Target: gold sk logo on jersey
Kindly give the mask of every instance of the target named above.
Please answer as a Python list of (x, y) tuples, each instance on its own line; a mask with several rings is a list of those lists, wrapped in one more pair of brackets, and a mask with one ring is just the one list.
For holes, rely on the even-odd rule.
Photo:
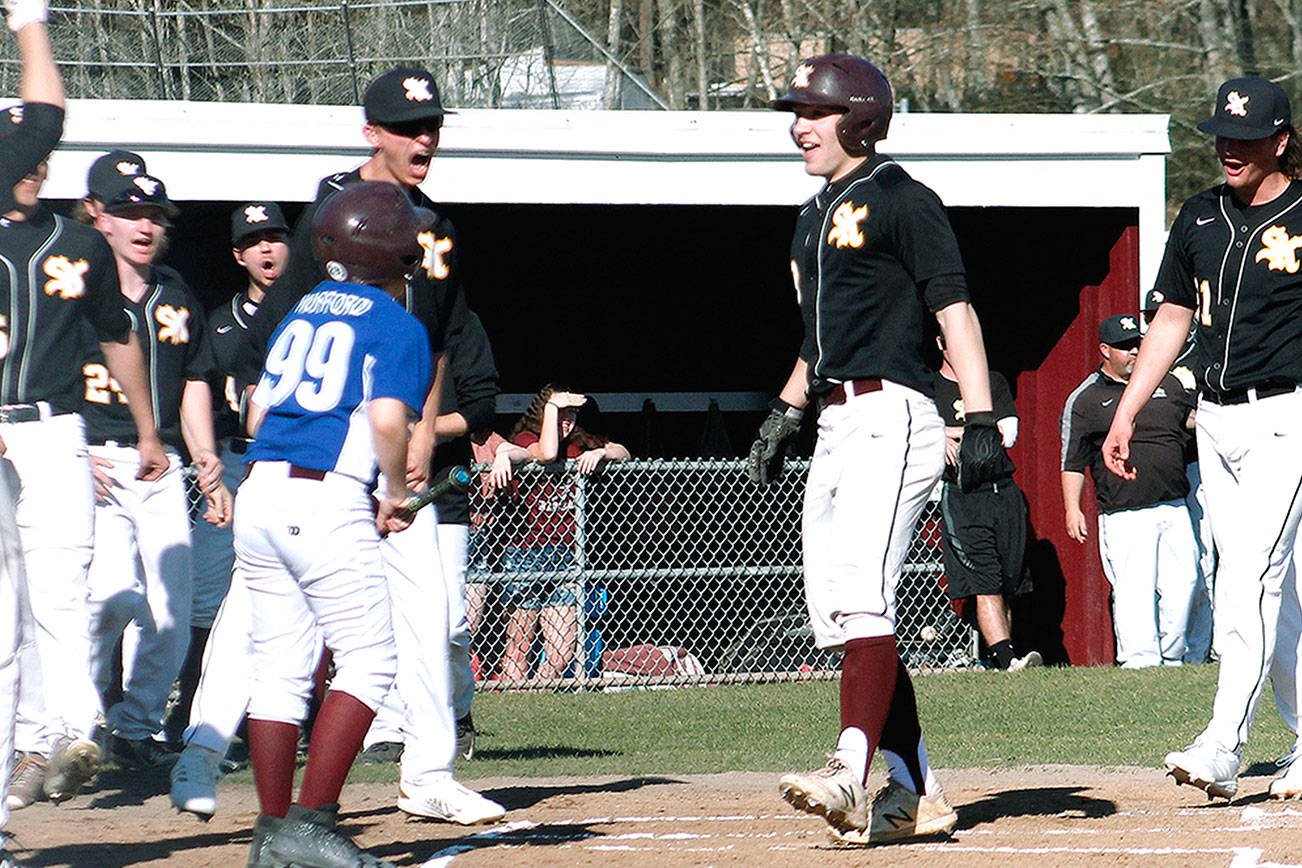
[(829, 233), (827, 240), (829, 244), (834, 244), (839, 248), (849, 247), (858, 248), (864, 244), (864, 236), (859, 228), (859, 224), (868, 217), (869, 209), (867, 205), (856, 208), (852, 202), (843, 202), (832, 214), (833, 227)]
[(175, 308), (170, 305), (160, 305), (155, 312), (155, 318), (162, 327), (158, 333), (158, 341), (176, 344), (186, 343), (189, 339), (188, 322), (189, 312), (187, 308)]
[(1262, 233), (1263, 248), (1257, 252), (1254, 262), (1266, 261), (1268, 269), (1284, 271), (1291, 274), (1299, 272), (1300, 264), (1296, 254), (1297, 249), (1302, 246), (1302, 236), (1290, 236), (1285, 227), (1276, 225), (1269, 228)]
[(51, 279), (45, 283), (44, 290), (47, 295), (68, 299), (82, 297), (85, 292), (85, 276), (90, 265), (83, 258), (72, 262), (64, 255), (49, 256), (42, 265), (43, 272)]
[(442, 280), (447, 278), (450, 272), (446, 260), (446, 255), (453, 249), (453, 241), (449, 238), (439, 238), (432, 232), (423, 232), (418, 235), (418, 241), (425, 252), (422, 262), (422, 266), (429, 277)]
[(960, 397), (953, 402), (953, 408), (955, 412), (955, 418), (960, 421), (964, 421), (966, 419), (965, 406), (962, 398)]

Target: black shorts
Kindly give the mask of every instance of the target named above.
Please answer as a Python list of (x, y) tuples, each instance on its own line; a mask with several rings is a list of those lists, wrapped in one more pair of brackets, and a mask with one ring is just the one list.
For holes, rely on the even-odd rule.
[(949, 598), (958, 600), (977, 595), (1001, 595), (1010, 599), (1027, 593), (1032, 589), (1029, 573), (1025, 568), (1027, 509), (1022, 490), (1009, 478), (968, 493), (963, 493), (955, 483), (946, 482), (942, 489), (941, 510), (944, 524), (943, 551)]

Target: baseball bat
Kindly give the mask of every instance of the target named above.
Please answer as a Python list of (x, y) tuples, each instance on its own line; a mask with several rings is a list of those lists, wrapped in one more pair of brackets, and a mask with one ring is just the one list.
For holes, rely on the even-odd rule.
[(408, 498), (401, 507), (402, 511), (414, 513), (428, 505), (450, 491), (462, 492), (467, 490), (472, 481), (471, 473), (465, 466), (457, 465), (450, 468), (449, 474), (446, 478), (430, 486), (426, 491)]

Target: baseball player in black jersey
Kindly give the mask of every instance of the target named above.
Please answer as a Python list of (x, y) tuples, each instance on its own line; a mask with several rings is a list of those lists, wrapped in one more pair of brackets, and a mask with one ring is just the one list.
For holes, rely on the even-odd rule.
[[(460, 823), (479, 823), (502, 816), (501, 806), (460, 785), (451, 776), (456, 732), (448, 660), (450, 649), (445, 578), (429, 567), (441, 562), (437, 546), (437, 509), (427, 508), (417, 513), (411, 530), (386, 537), (382, 546), (393, 601), (394, 627), (398, 650), (398, 685), (407, 706), (398, 807), (410, 814)], [(311, 218), (328, 196), (359, 180), (394, 184), (404, 190), (416, 205), (438, 212), (417, 186), (424, 181), (437, 147), (445, 111), (432, 74), (417, 67), (400, 67), (378, 76), (367, 88), (363, 100), (366, 122), (362, 131), (374, 152), (359, 168), (322, 179), (315, 200), (302, 214), (291, 238), (291, 257), (286, 273), (274, 283), (250, 326), (251, 357), (259, 367), (269, 334), (300, 297), (329, 275), (311, 252)], [(437, 362), (428, 400), (408, 446), (408, 485), (417, 492), (426, 488), (435, 438), (434, 428), (446, 365), (443, 355), (446, 344), (463, 326), (467, 308), (461, 286), (455, 233), (449, 219), (439, 215), (430, 229), (419, 236), (425, 257), (408, 285), (406, 307), (425, 327)]]
[(1112, 591), (1117, 663), (1126, 668), (1181, 664), (1186, 656), (1186, 634), (1197, 581), (1197, 546), (1185, 498), (1189, 491), (1185, 467), (1185, 451), (1193, 408), (1191, 397), (1173, 374), (1164, 378), (1135, 422), (1130, 459), (1143, 472), (1131, 481), (1105, 471), (1100, 446), (1108, 431), (1141, 344), (1137, 316), (1117, 315), (1104, 320), (1099, 327), (1101, 365), (1070, 394), (1062, 412), (1062, 486), (1068, 536), (1083, 544), (1089, 534), (1080, 503), (1086, 469), (1091, 473), (1097, 494), (1100, 557)]
[(0, 223), (0, 257), (8, 266), (0, 271), (0, 308), (6, 311), (0, 333), (0, 435), (19, 481), (16, 513), (27, 571), (41, 578), (30, 596), (35, 641), (20, 649), (20, 677), (28, 686), (19, 697), (14, 744), (18, 754), (5, 804), (21, 808), (43, 797), (58, 801), (71, 797), (99, 768), (100, 750), (89, 738), (99, 704), (90, 671), (90, 617), (87, 607), (87, 570), (92, 556), (94, 494), (80, 409), (83, 383), (77, 364), (84, 330), (89, 330), (102, 349), (108, 372), (134, 401), (130, 428), (138, 449), (133, 455), (141, 479), (157, 479), (168, 467), (151, 410), (140, 349), (122, 307), (111, 252), (95, 231), (48, 212), (37, 200), (47, 170), (41, 158), (59, 134), (63, 96), (43, 29), (44, 3), (12, 5), (10, 22), (39, 7), (18, 36), (26, 64), (35, 61), (47, 68), (41, 88), (28, 78), (22, 87), (23, 121), (3, 142), (13, 149), (13, 161), (3, 160), (6, 173), (22, 168), (24, 176), (0, 195), (8, 199)]
[[(1186, 473), (1189, 483), (1189, 491), (1186, 502), (1193, 524), (1198, 548), (1197, 579), (1186, 637), (1185, 663), (1207, 663), (1212, 650), (1213, 629), (1212, 606), (1212, 589), (1214, 585), (1216, 554), (1209, 522), (1206, 517), (1205, 494), (1202, 486), (1196, 439), (1190, 436), (1185, 449)], [(1194, 333), (1191, 326), (1190, 334), (1173, 367), (1171, 373), (1189, 394), (1189, 404), (1195, 405), (1198, 389), (1189, 361), (1194, 349)], [(1165, 297), (1160, 289), (1152, 288), (1146, 295), (1142, 315), (1145, 327), (1149, 325)]]
[[(938, 337), (943, 362), (934, 379), (934, 399), (946, 430), (946, 464), (940, 505), (945, 532), (942, 538), (948, 596), (954, 600), (971, 600), (977, 625), (998, 670), (1018, 671), (1042, 665), (1042, 656), (1035, 650), (1018, 657), (1012, 639), (1012, 612), (1008, 601), (1031, 592), (1030, 572), (1025, 567), (1026, 533), (1026, 503), (1020, 487), (1013, 481), (1014, 463), (1005, 455), (988, 481), (967, 492), (957, 482), (957, 460), (966, 413), (946, 344)], [(993, 370), (989, 376), (995, 418), (1005, 449), (1014, 446), (1018, 431), (1018, 416), (1007, 381)]]
[(128, 624), (135, 635), (121, 700), (105, 706), (110, 751), (124, 764), (157, 765), (175, 761), (175, 754), (157, 739), (170, 691), (187, 653), (192, 591), (191, 538), (181, 452), (187, 450), (208, 503), (207, 520), (224, 525), (231, 519), (231, 496), (221, 483), (221, 464), (213, 435), (208, 354), (202, 309), (177, 272), (154, 262), (162, 246), (168, 220), (176, 211), (159, 179), (143, 174), (124, 178), (120, 188), (105, 201), (95, 224), (113, 251), (121, 289), (121, 299), (144, 351), (149, 378), (149, 398), (168, 452), (169, 470), (157, 480), (137, 481), (131, 414), (96, 348), (90, 347), (81, 370), (84, 376), (83, 408), (97, 493), (95, 550), (89, 573), (94, 648), (93, 669), (101, 695), (106, 695), (116, 677), (111, 658)]
[[(1294, 582), (1293, 551), (1302, 509), (1302, 372), (1302, 266), (1296, 254), (1302, 243), (1302, 164), (1288, 98), (1280, 87), (1261, 78), (1238, 78), (1220, 85), (1212, 117), (1198, 127), (1213, 136), (1225, 181), (1187, 200), (1172, 226), (1156, 286), (1166, 296), (1151, 325), (1103, 449), (1108, 469), (1128, 479), (1144, 472), (1129, 461), (1134, 420), (1182, 350), (1191, 322), (1197, 327), (1192, 367), (1198, 385), (1197, 438), (1208, 512), (1219, 556), (1214, 601), (1220, 672), (1210, 723), (1189, 747), (1166, 755), (1165, 766), (1175, 779), (1227, 799), (1235, 796), (1241, 754), (1264, 682), (1273, 665), (1283, 585)], [(1302, 766), (1295, 753), (1286, 773), (1271, 784), (1271, 795), (1289, 798), (1302, 794)]]
[[(958, 459), (960, 485), (983, 484), (1002, 446), (994, 420), (981, 329), (970, 303), (957, 243), (939, 198), (889, 158), (875, 153), (875, 143), (886, 135), (894, 101), (886, 77), (868, 61), (843, 53), (805, 60), (796, 68), (789, 91), (771, 106), (796, 113), (791, 132), (809, 174), (824, 177), (826, 186), (800, 210), (791, 249), (791, 268), (806, 334), (793, 370), (751, 450), (750, 476), (762, 484), (809, 403), (817, 405), (819, 434), (809, 473), (803, 516), (803, 546), (806, 599), (818, 648), (842, 650), (841, 729), (835, 753), (822, 770), (782, 776), (779, 790), (796, 808), (825, 816), (838, 840), (864, 845), (950, 831), (957, 820), (926, 760), (912, 685), (896, 649), (894, 599), (908, 545), (918, 517), (945, 464), (945, 431), (931, 396), (933, 376), (922, 355), (928, 318), (933, 314), (947, 343), (968, 416)], [(871, 755), (880, 748), (889, 766), (887, 787), (870, 804), (863, 788)]]
[[(476, 314), (470, 311), (463, 328), (448, 345), (448, 376), (435, 431), (439, 442), (432, 460), (431, 480), (436, 483), (446, 479), (452, 467), (474, 463), (469, 435), (488, 428), (495, 418), (498, 375), (488, 336)], [(467, 619), (468, 591), (465, 580), (468, 565), (470, 513), (468, 492), (451, 488), (433, 504), (437, 507), (439, 551), (447, 587), (452, 650), (450, 657), (457, 736), (457, 755), (469, 760), (474, 753), (475, 733), (471, 711), (474, 692), (474, 676), (470, 661), (471, 629)], [(368, 733), (362, 760), (379, 761), (394, 759), (401, 746), (402, 703), (399, 690), (392, 690)], [(484, 593), (481, 585), (475, 593)]]

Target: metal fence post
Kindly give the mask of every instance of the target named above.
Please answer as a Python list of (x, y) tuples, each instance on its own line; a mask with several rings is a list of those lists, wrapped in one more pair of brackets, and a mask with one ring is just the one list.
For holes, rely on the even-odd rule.
[(349, 69), (354, 95), (354, 103), (360, 105), (361, 99), (354, 48), (348, 0), (342, 0), (340, 9), (345, 31), (346, 50), (348, 55)]
[(160, 98), (168, 99), (168, 89), (161, 51), (161, 41), (158, 18), (159, 14), (158, 8), (159, 0), (155, 0), (150, 13), (151, 30), (156, 58), (156, 69), (160, 86)]
[(586, 476), (578, 471), (575, 463), (570, 461), (571, 468), (567, 471), (575, 474), (575, 531), (574, 535), (575, 557), (575, 565), (577, 572), (576, 661), (575, 678), (586, 678), (587, 654), (586, 622), (587, 618), (587, 584), (586, 580), (587, 562), (585, 553), (586, 545)]

